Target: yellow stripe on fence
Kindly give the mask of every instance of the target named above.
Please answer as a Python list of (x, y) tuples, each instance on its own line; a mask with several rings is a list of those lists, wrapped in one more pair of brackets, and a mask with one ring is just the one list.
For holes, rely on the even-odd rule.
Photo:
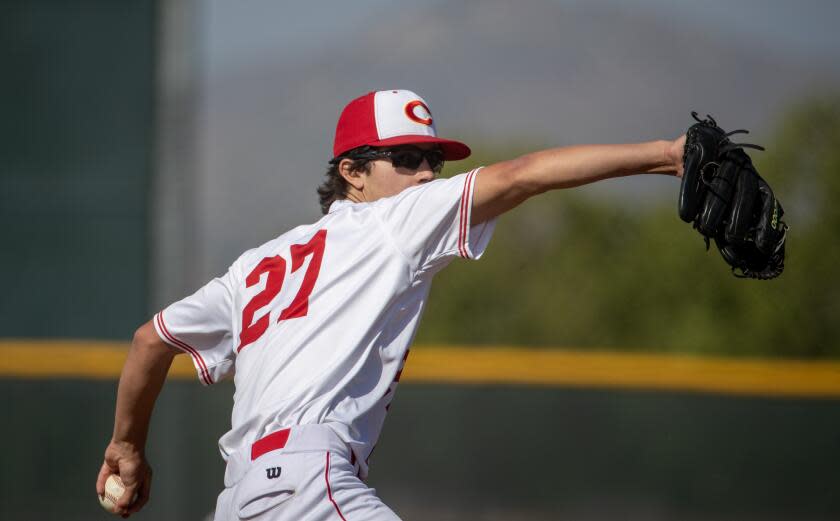
[[(620, 388), (689, 391), (752, 395), (802, 397), (840, 397), (840, 362), (713, 358), (689, 356), (570, 351), (559, 349), (430, 347), (418, 346), (412, 349), (402, 379), (406, 382), (467, 384), (512, 384), (598, 388)], [(0, 377), (35, 378), (78, 378), (113, 379), (118, 377), (128, 349), (127, 344), (91, 341), (7, 341), (0, 341)], [(196, 374), (189, 357), (179, 355), (172, 366), (170, 377), (196, 379)]]
[[(129, 344), (115, 342), (63, 340), (40, 341), (24, 340), (0, 340), (0, 376), (5, 377), (34, 378), (75, 378), (108, 379), (118, 378), (127, 355)], [(170, 377), (181, 378), (195, 378), (196, 374), (189, 357), (177, 356), (170, 370)]]
[(840, 397), (840, 362), (827, 362), (751, 359), (747, 360), (674, 355), (639, 354), (508, 348), (476, 349), (450, 348), (420, 348), (411, 352), (405, 373), (405, 380), (416, 381), (465, 383), (503, 383), (560, 386), (679, 390), (736, 394), (814, 397)]

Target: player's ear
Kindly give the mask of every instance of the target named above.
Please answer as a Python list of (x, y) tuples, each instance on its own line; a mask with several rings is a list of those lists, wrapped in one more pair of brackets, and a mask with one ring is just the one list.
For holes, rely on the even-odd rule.
[(364, 170), (357, 170), (353, 169), (354, 161), (346, 158), (340, 161), (337, 169), (340, 176), (351, 186), (360, 192), (364, 187), (365, 181)]

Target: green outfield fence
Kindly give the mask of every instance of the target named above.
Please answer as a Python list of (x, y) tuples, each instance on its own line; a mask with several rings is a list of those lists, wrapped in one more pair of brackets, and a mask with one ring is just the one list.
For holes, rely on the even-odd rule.
[[(839, 518), (840, 404), (837, 363), (709, 359), (688, 357), (646, 356), (560, 350), (494, 349), (419, 346), (412, 349), (400, 388), (371, 462), (370, 484), (406, 519), (480, 520), (513, 519), (689, 519), (693, 520), (744, 519), (826, 520)], [(0, 345), (0, 384), (8, 428), (0, 431), (0, 443), (9, 448), (0, 473), (0, 519), (108, 519), (94, 498), (94, 481), (112, 425), (117, 376), (127, 345), (98, 342), (3, 341)], [(155, 412), (147, 453), (156, 471), (152, 503), (136, 519), (201, 520), (211, 512), (222, 483), (223, 463), (214, 444), (228, 427), (233, 388), (228, 382), (202, 388), (186, 357), (178, 357)]]

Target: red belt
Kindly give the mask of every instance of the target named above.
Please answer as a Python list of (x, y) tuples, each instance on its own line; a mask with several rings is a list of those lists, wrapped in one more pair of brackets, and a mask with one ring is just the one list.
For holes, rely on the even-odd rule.
[(251, 460), (253, 461), (265, 453), (285, 447), (291, 430), (287, 428), (272, 433), (256, 441), (251, 448)]
[[(291, 428), (286, 428), (269, 434), (253, 443), (251, 449), (251, 462), (268, 452), (284, 448), (287, 443), (290, 433)], [(356, 456), (354, 451), (350, 450), (350, 461), (351, 465), (355, 465), (356, 461)]]

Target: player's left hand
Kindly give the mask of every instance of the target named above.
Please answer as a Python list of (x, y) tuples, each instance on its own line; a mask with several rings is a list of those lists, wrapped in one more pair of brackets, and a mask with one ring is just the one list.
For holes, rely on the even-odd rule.
[(784, 272), (785, 244), (788, 227), (782, 219), (784, 210), (767, 181), (759, 174), (745, 148), (764, 150), (761, 146), (748, 143), (735, 143), (730, 140), (731, 135), (749, 133), (744, 129), (727, 132), (718, 126), (712, 115), (700, 120), (696, 112), (691, 112), (695, 123), (688, 130), (685, 157), (685, 172), (682, 179), (678, 205), (680, 218), (694, 227), (703, 236), (708, 250), (712, 239), (736, 277), (764, 280), (772, 279)]
[[(122, 444), (112, 441), (106, 449), (103, 463), (98, 476), (96, 486), (97, 494), (102, 495), (105, 489), (105, 483), (110, 474), (118, 474), (126, 488), (125, 492), (117, 504), (119, 514), (125, 518), (138, 511), (145, 505), (149, 498), (150, 494), (152, 471), (143, 454), (135, 448), (127, 444)], [(137, 496), (133, 503), (131, 499), (136, 492)]]
[(666, 151), (667, 157), (674, 169), (676, 177), (680, 178), (683, 176), (684, 164), (684, 151), (686, 139), (686, 135), (684, 134), (672, 142)]

